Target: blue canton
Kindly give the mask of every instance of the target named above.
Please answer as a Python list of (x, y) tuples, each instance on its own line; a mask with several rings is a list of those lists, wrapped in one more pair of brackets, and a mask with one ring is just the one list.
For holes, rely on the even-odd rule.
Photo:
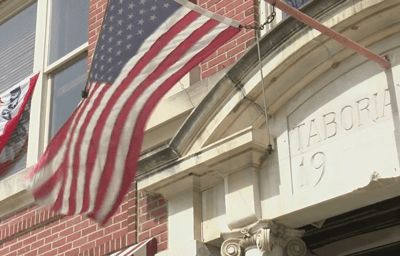
[(98, 82), (113, 83), (118, 76), (125, 64), (136, 54), (142, 43), (178, 9), (183, 6), (171, 0), (110, 0), (107, 8), (106, 15), (97, 45), (95, 53), (89, 80), (91, 82)]

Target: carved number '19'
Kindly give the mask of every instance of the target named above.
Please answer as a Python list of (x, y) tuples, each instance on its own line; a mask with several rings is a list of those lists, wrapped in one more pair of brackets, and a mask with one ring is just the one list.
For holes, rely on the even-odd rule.
[(300, 167), (305, 167), (305, 171), (303, 168), (303, 170), (300, 174), (301, 186), (299, 187), (305, 187), (309, 184), (306, 183), (313, 183), (313, 187), (317, 186), (319, 184), (323, 177), (325, 173), (326, 165), (326, 157), (324, 153), (322, 152), (317, 152), (311, 156), (309, 163), (309, 166), (307, 166), (307, 160), (305, 163), (304, 158), (304, 157), (301, 158)]

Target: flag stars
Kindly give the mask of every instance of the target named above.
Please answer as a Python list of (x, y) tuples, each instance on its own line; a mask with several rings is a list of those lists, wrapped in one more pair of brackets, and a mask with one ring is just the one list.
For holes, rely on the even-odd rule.
[(110, 56), (108, 59), (108, 63), (111, 63), (112, 59)]
[(104, 66), (103, 64), (100, 68), (100, 71), (103, 71), (104, 70)]
[(141, 18), (138, 22), (138, 25), (143, 25), (144, 24), (144, 20), (142, 19)]
[(115, 7), (113, 4), (110, 8), (110, 10), (113, 10)]
[(131, 24), (130, 23), (127, 27), (128, 30), (132, 30), (133, 25)]
[(129, 10), (130, 9), (134, 9), (132, 8), (136, 5), (132, 3), (128, 5)]
[(156, 19), (156, 15), (152, 15), (150, 18), (151, 21), (154, 21)]
[(120, 29), (117, 33), (117, 35), (121, 36), (123, 31), (121, 30)]
[(108, 79), (108, 81), (112, 81), (112, 76), (109, 76)]
[(124, 0), (119, 0), (119, 3), (122, 4)]
[(157, 9), (157, 6), (155, 5), (151, 7), (151, 10), (154, 11)]
[(110, 42), (114, 41), (113, 40), (113, 37), (111, 37), (107, 40)]
[(143, 15), (146, 11), (143, 9), (142, 8), (139, 12), (139, 14)]
[(165, 7), (163, 8), (168, 8), (170, 6), (169, 3), (165, 3), (163, 6)]
[(127, 37), (127, 40), (129, 40), (133, 37), (132, 36), (130, 33)]
[(140, 3), (140, 4), (144, 5), (147, 1), (148, 0), (141, 0)]
[(129, 43), (126, 47), (126, 49), (130, 50), (132, 45), (130, 44)]
[(118, 42), (117, 40), (117, 46), (120, 46), (122, 42), (120, 39)]
[(112, 32), (114, 28), (112, 25), (110, 28), (109, 26), (109, 32)]
[(99, 58), (102, 60), (104, 60), (105, 55), (103, 55)]
[(122, 65), (123, 63), (123, 61), (119, 61), (118, 64), (118, 65)]
[(121, 9), (118, 10), (118, 14), (121, 15), (122, 15), (123, 11), (124, 11), (122, 7)]
[(128, 17), (128, 19), (131, 19), (135, 16), (133, 14), (129, 14)]
[(109, 20), (112, 21), (113, 21), (113, 20), (115, 17), (113, 15), (109, 17)]
[(118, 20), (117, 24), (120, 25), (122, 25), (123, 21), (122, 19), (120, 20)]
[(144, 31), (141, 29), (140, 29), (137, 34), (140, 35), (142, 35)]
[(119, 56), (121, 55), (121, 50), (117, 51), (116, 55)]
[(109, 53), (113, 52), (112, 51), (112, 47), (109, 47), (108, 50)]

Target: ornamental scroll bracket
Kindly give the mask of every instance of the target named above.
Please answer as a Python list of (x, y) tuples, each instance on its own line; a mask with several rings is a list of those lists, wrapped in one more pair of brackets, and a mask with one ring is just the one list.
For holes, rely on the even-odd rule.
[(245, 251), (252, 248), (258, 248), (259, 251), (264, 252), (272, 252), (275, 246), (283, 248), (284, 256), (307, 256), (307, 249), (306, 245), (301, 238), (304, 233), (304, 231), (297, 230), (286, 227), (282, 225), (276, 224), (271, 221), (260, 221), (255, 224), (243, 229), (237, 230), (227, 233), (223, 233), (222, 236), (225, 240), (221, 247), (221, 256), (243, 256)]

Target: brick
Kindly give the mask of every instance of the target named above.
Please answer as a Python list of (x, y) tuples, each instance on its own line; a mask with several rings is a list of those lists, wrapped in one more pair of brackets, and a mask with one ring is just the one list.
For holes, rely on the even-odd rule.
[(72, 243), (68, 243), (70, 244), (67, 244), (58, 248), (58, 252), (59, 254), (64, 252), (72, 248)]
[(148, 230), (157, 226), (158, 225), (158, 221), (153, 219), (154, 220), (151, 220), (140, 225), (140, 231), (142, 232)]
[(121, 230), (112, 234), (112, 238), (114, 239), (119, 238), (127, 234), (127, 232), (128, 234), (127, 229), (122, 229), (124, 230)]
[(121, 228), (121, 224), (120, 223), (116, 223), (118, 224), (111, 225), (106, 228), (105, 229), (105, 234), (109, 234), (120, 229)]
[(93, 241), (91, 242), (90, 242), (84, 245), (80, 248), (82, 253), (83, 250), (84, 251), (86, 251), (95, 247), (95, 242)]
[(89, 223), (89, 222), (90, 221), (86, 220), (82, 222), (81, 223), (74, 226), (74, 232), (76, 232), (87, 227), (88, 227)]
[(73, 233), (73, 227), (69, 227), (71, 228), (68, 228), (60, 232), (60, 237), (68, 236), (69, 235)]
[(165, 205), (164, 207), (158, 208), (160, 209), (155, 210), (150, 213), (151, 217), (157, 217), (163, 215), (167, 213), (167, 209)]
[(35, 250), (30, 252), (26, 254), (24, 255), (26, 256), (37, 256), (38, 254), (37, 250)]
[(44, 245), (44, 239), (43, 239), (41, 240), (40, 240), (32, 244), (31, 243), (31, 248), (32, 250), (40, 247)]
[(45, 256), (52, 256), (57, 255), (57, 249), (50, 251), (42, 255)]
[(79, 248), (74, 248), (76, 249), (73, 249), (69, 251), (66, 252), (64, 256), (74, 256), (79, 254)]
[(151, 230), (151, 236), (154, 236), (163, 232), (167, 230), (167, 224), (165, 224), (167, 223), (163, 224)]
[(167, 241), (160, 243), (157, 244), (157, 248), (158, 252), (160, 252), (167, 249)]
[(96, 231), (97, 227), (98, 226), (95, 225), (91, 226), (82, 230), (82, 236), (86, 236), (88, 234), (92, 233)]
[(10, 251), (14, 251), (18, 249), (22, 246), (22, 242), (17, 242), (19, 243), (15, 243), (10, 247)]
[(85, 237), (81, 237), (83, 238), (77, 240), (73, 242), (73, 247), (78, 247), (84, 244), (88, 241), (87, 238), (88, 238), (86, 235)]
[(147, 231), (139, 235), (139, 241), (143, 241), (149, 238), (150, 236), (150, 232)]
[(29, 250), (30, 252), (30, 246), (29, 245), (22, 248), (23, 249), (18, 250), (18, 255), (22, 255), (28, 252)]
[(56, 233), (64, 229), (65, 227), (65, 223), (63, 223), (53, 228), (52, 229), (52, 234)]
[(102, 229), (98, 231), (90, 235), (89, 234), (88, 240), (91, 241), (95, 240), (103, 236), (104, 234), (104, 229)]
[(66, 238), (62, 238), (58, 240), (54, 242), (53, 243), (52, 245), (54, 249), (55, 248), (62, 246), (66, 243)]
[(110, 235), (106, 235), (108, 236), (105, 236), (101, 238), (96, 240), (96, 246), (101, 246), (99, 245), (103, 244), (112, 239), (112, 236)]
[(41, 255), (45, 253), (46, 252), (50, 251), (51, 249), (51, 244), (48, 244), (42, 247), (38, 248), (38, 254)]
[(45, 243), (49, 243), (57, 239), (58, 239), (59, 235), (58, 233), (55, 234), (50, 236), (46, 238), (45, 239)]
[(75, 241), (75, 240), (80, 238), (82, 236), (80, 232), (76, 232), (66, 237), (66, 241), (68, 242)]

